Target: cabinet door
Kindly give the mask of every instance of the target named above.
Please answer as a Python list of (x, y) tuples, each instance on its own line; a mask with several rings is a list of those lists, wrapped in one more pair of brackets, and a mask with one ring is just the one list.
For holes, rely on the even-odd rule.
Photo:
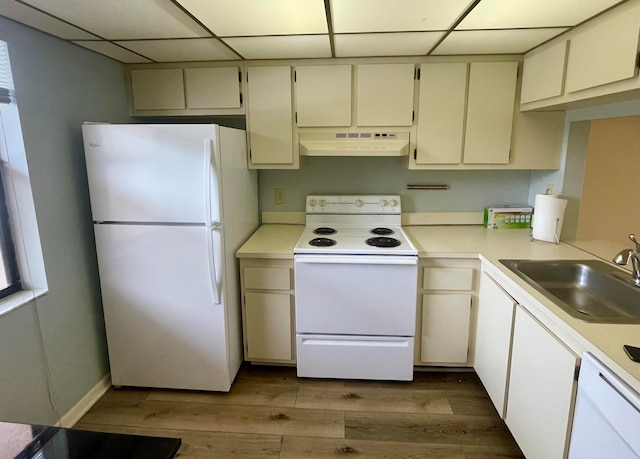
[(239, 68), (235, 66), (231, 67), (195, 68), (189, 68), (185, 69), (187, 108), (193, 108), (197, 109), (208, 108), (218, 109), (225, 108), (237, 108), (241, 107), (240, 98)]
[(507, 164), (509, 160), (514, 109), (518, 62), (474, 62), (470, 64), (469, 88), (463, 162), (469, 164)]
[(467, 63), (447, 63), (445, 64), (422, 64), (420, 68), (420, 83), (417, 128), (417, 145), (416, 164), (457, 164), (461, 162), (466, 97), (467, 75)]
[(571, 38), (567, 68), (567, 75), (566, 88), (567, 92), (573, 92), (634, 77), (637, 73), (637, 60), (640, 24), (640, 3), (630, 10), (623, 10), (613, 11), (596, 20), (591, 24), (583, 26), (585, 30)]
[(329, 65), (327, 66), (300, 66), (296, 68), (296, 99), (297, 125), (300, 127), (351, 126), (351, 92), (352, 82), (350, 65)]
[(562, 41), (545, 50), (525, 57), (523, 67), (523, 73), (521, 95), (521, 103), (525, 103), (562, 95), (564, 79), (566, 54), (569, 41)]
[(568, 435), (575, 394), (575, 370), (578, 364), (578, 358), (535, 319), (520, 306), (516, 309), (508, 397), (505, 421), (527, 459), (564, 458), (568, 447)]
[(291, 295), (287, 293), (245, 293), (245, 319), (247, 360), (292, 360), (292, 332)]
[(133, 106), (135, 110), (178, 109), (185, 109), (185, 103), (183, 73), (182, 69), (142, 69), (140, 70), (131, 70), (130, 76), (133, 101)]
[(291, 68), (287, 66), (275, 66), (273, 67), (251, 67), (247, 68), (248, 80), (248, 98), (247, 102), (248, 114), (247, 118), (251, 164), (255, 165), (268, 164), (278, 164), (285, 165), (293, 163), (292, 98)]
[(423, 294), (422, 315), (421, 361), (427, 363), (466, 363), (468, 359), (471, 294)]
[(512, 329), (516, 303), (513, 298), (498, 286), (486, 273), (482, 273), (480, 284), (478, 301), (474, 358), (473, 365), (500, 416), (504, 418), (508, 372), (511, 347)]
[(413, 121), (413, 97), (414, 75), (415, 69), (414, 64), (367, 64), (357, 66), (357, 93), (356, 97), (357, 119), (357, 126), (411, 126)]

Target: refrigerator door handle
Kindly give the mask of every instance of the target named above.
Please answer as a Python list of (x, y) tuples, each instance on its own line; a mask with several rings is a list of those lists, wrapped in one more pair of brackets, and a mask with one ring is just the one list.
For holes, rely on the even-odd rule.
[(214, 226), (221, 225), (222, 215), (222, 200), (221, 177), (221, 172), (217, 163), (214, 147), (215, 139), (205, 139), (205, 187), (206, 185), (205, 211), (206, 223)]
[(214, 226), (210, 227), (210, 231), (208, 233), (207, 241), (209, 274), (213, 300), (214, 304), (221, 304), (221, 287), (218, 281), (215, 256), (217, 251), (214, 246), (213, 235), (213, 231), (220, 231), (221, 225), (219, 226)]
[(213, 156), (212, 147), (212, 139), (205, 139), (204, 144), (205, 162), (204, 166), (205, 180), (205, 221), (209, 225), (212, 221), (212, 198), (211, 194), (212, 190), (212, 168), (214, 167), (212, 161)]

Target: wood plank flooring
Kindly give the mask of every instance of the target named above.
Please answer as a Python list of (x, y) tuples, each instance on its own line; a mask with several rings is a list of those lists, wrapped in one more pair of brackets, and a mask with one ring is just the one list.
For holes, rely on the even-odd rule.
[(87, 430), (183, 438), (177, 458), (277, 459), (354, 457), (363, 458), (412, 458), (464, 459), (523, 458), (521, 452), (494, 408), (475, 373), (468, 371), (416, 371), (413, 383), (311, 379), (297, 378), (294, 368), (244, 365), (241, 369), (230, 392), (220, 393), (128, 388), (109, 390), (83, 417), (74, 427)]

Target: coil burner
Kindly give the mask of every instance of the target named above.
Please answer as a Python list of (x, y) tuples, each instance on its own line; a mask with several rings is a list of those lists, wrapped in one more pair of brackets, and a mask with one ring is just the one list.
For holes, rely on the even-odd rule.
[(320, 235), (329, 235), (336, 234), (337, 230), (333, 228), (327, 227), (320, 227), (313, 230), (313, 234)]
[(370, 229), (370, 233), (375, 235), (382, 236), (386, 236), (391, 235), (396, 233), (392, 230), (393, 229), (383, 227), (379, 227), (371, 230)]
[(309, 241), (309, 245), (316, 247), (328, 247), (332, 246), (336, 244), (336, 241), (332, 239), (326, 238), (321, 238), (315, 238)]
[(370, 238), (366, 240), (366, 244), (374, 247), (385, 248), (389, 248), (398, 247), (401, 243), (400, 241), (394, 238), (384, 237), (373, 237), (375, 238)]

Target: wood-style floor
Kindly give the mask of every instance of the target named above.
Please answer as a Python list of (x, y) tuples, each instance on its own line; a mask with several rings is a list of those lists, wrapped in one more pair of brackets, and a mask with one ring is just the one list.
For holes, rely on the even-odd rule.
[(478, 459), (523, 457), (509, 432), (495, 410), (477, 376), (472, 372), (416, 372), (412, 383), (364, 381), (301, 379), (296, 377), (295, 369), (284, 367), (266, 367), (245, 365), (241, 369), (230, 393), (220, 393), (135, 389), (110, 389), (85, 415), (75, 427), (80, 429), (183, 438), (177, 458), (227, 458), (274, 459), (350, 457), (365, 458), (421, 458)]

